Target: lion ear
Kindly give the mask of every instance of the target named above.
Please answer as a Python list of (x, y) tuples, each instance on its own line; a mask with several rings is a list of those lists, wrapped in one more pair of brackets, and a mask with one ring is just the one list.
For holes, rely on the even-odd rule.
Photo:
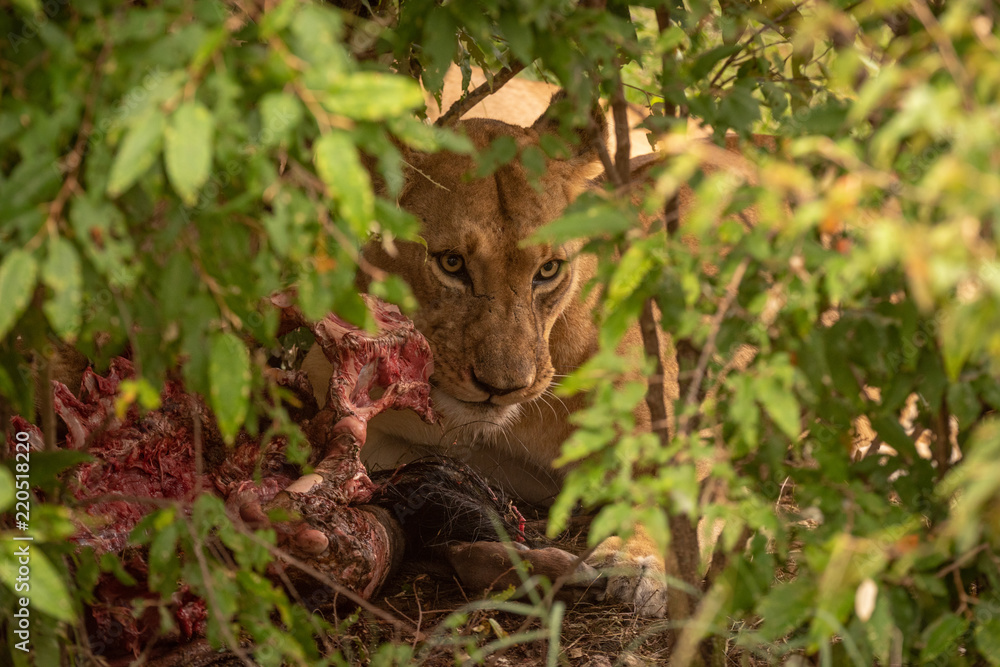
[(589, 114), (583, 115), (564, 89), (554, 94), (546, 111), (536, 120), (532, 127), (539, 135), (557, 134), (566, 138), (572, 142), (570, 157), (588, 162), (599, 160), (599, 145), (607, 146), (609, 133), (607, 120), (599, 105), (595, 103), (591, 108)]

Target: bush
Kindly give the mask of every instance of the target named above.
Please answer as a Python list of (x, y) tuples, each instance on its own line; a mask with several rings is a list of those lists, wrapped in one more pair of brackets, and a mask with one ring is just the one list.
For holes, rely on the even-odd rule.
[[(967, 0), (936, 2), (596, 3), (404, 0), (375, 4), (159, 2), (127, 7), (97, 0), (69, 4), (23, 0), (0, 13), (0, 30), (8, 42), (0, 78), (0, 418), (35, 412), (51, 427), (51, 400), (34, 394), (32, 379), (59, 344), (74, 344), (101, 367), (128, 345), (140, 376), (129, 399), (152, 405), (168, 371), (180, 365), (187, 387), (208, 397), (227, 437), (269, 410), (263, 356), (247, 350), (276, 346), (277, 316), (260, 305), (267, 295), (294, 283), (307, 316), (333, 311), (362, 322), (366, 313), (353, 288), (357, 248), (368, 234), (410, 236), (416, 222), (394, 207), (404, 168), (400, 148), (468, 150), (460, 135), (420, 123), (421, 90), (439, 91), (448, 65), (532, 70), (558, 81), (576, 101), (604, 97), (646, 105), (666, 159), (639, 197), (585, 198), (572, 211), (591, 210), (599, 254), (621, 253), (602, 268), (604, 351), (563, 387), (593, 392), (592, 406), (564, 451), (564, 461), (580, 461), (553, 511), (551, 530), (558, 531), (577, 502), (602, 506), (591, 540), (645, 523), (665, 547), (672, 536), (682, 594), (672, 601), (676, 664), (707, 657), (726, 639), (752, 653), (818, 655), (822, 664), (1000, 663), (997, 541), (1000, 278), (997, 250), (1000, 180), (1000, 47), (995, 8)], [(609, 379), (623, 373), (614, 346), (629, 322), (653, 322), (655, 302), (680, 364), (678, 398), (658, 433), (615, 439), (615, 424), (626, 423), (644, 391), (611, 392)], [(63, 545), (72, 508), (45, 504), (31, 522), (48, 564), (33, 611), (50, 619), (35, 640), (54, 654), (59, 627), (90, 595), (86, 577), (50, 565), (76, 556)], [(677, 209), (674, 197), (685, 182), (699, 195), (679, 227), (622, 230), (619, 216)], [(741, 139), (747, 160), (739, 169), (715, 170), (722, 154), (685, 137), (688, 116), (706, 122), (720, 147), (729, 131)], [(689, 537), (701, 517), (726, 521), (705, 582)], [(284, 644), (262, 630), (287, 660), (303, 660), (317, 650), (301, 632)], [(871, 454), (850, 459), (864, 416), (877, 434)], [(13, 560), (4, 551), (3, 614), (13, 613)], [(56, 488), (56, 470), (73, 462), (48, 452), (45, 475), (31, 484)], [(404, 285), (390, 279), (372, 289), (388, 299), (409, 304)], [(255, 611), (263, 625), (274, 608), (291, 615), (293, 606), (276, 590), (273, 604)], [(386, 190), (376, 197), (362, 154), (371, 157)], [(779, 138), (769, 150), (754, 150), (753, 131)], [(909, 399), (916, 406), (906, 426), (898, 420)], [(748, 226), (737, 215), (752, 204), (756, 220)], [(695, 484), (697, 466), (712, 468), (706, 483)]]

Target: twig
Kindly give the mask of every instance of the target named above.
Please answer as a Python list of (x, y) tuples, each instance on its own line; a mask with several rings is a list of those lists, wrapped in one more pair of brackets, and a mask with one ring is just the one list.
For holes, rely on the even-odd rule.
[[(677, 108), (667, 98), (668, 88), (675, 84), (667, 76), (671, 54), (665, 51), (661, 56), (661, 94), (663, 101), (665, 117), (676, 117)], [(666, 202), (664, 206), (664, 229), (668, 236), (675, 236), (679, 229), (680, 217), (678, 196), (675, 192)], [(661, 36), (670, 26), (670, 11), (669, 6), (665, 5), (656, 9), (656, 16), (658, 29)]]
[(437, 187), (448, 192), (452, 191), (448, 187), (436, 181), (432, 178), (424, 171), (418, 168), (406, 160), (402, 160), (403, 164), (410, 169), (423, 177)]
[(77, 132), (77, 139), (67, 159), (66, 165), (70, 170), (54, 200), (50, 203), (46, 220), (38, 233), (25, 244), (25, 249), (31, 251), (39, 246), (44, 236), (56, 236), (58, 229), (58, 224), (70, 195), (79, 189), (78, 179), (84, 161), (85, 145), (91, 135), (95, 102), (102, 78), (102, 68), (114, 42), (108, 39), (94, 63), (92, 81), (85, 100), (84, 112), (80, 127)]
[(941, 480), (950, 468), (951, 454), (951, 421), (947, 393), (943, 393), (940, 400), (940, 405), (934, 420), (934, 432), (935, 438), (933, 454), (937, 467), (937, 477)]
[(627, 185), (630, 179), (630, 156), (631, 148), (627, 112), (628, 108), (624, 93), (620, 70), (618, 65), (614, 92), (612, 98), (611, 105), (616, 141), (615, 167), (622, 185)]
[(952, 42), (944, 31), (924, 0), (911, 0), (911, 6), (915, 15), (924, 27), (937, 46), (945, 66), (958, 85), (962, 98), (964, 109), (971, 112), (974, 106), (969, 92), (970, 84), (968, 73), (963, 67)]
[(190, 521), (184, 521), (185, 525), (192, 540), (193, 551), (203, 578), (206, 596), (209, 600), (213, 615), (220, 628), (220, 632), (233, 653), (248, 667), (254, 667), (254, 663), (242, 648), (232, 632), (227, 619), (223, 618), (220, 612), (208, 566), (201, 543)]
[(689, 435), (689, 410), (697, 404), (697, 398), (708, 363), (716, 349), (716, 340), (725, 316), (735, 300), (738, 293), (739, 287), (749, 265), (749, 258), (744, 258), (737, 267), (726, 288), (726, 292), (716, 313), (711, 320), (709, 334), (695, 370), (683, 406), (683, 412), (679, 418), (679, 432), (684, 435)]
[[(654, 359), (657, 367), (655, 373), (661, 380), (648, 382), (646, 400), (652, 422), (659, 425), (653, 429), (664, 447), (668, 446), (670, 440), (665, 399), (663, 389), (663, 352), (659, 333), (660, 325), (652, 298), (645, 301), (640, 319), (640, 327), (646, 355)], [(667, 572), (672, 572), (693, 589), (698, 590), (698, 563), (699, 553), (697, 531), (688, 516), (670, 514), (669, 519), (671, 546), (666, 555)], [(670, 618), (682, 623), (692, 617), (693, 606), (691, 597), (686, 592), (670, 586), (667, 595), (667, 612)], [(674, 630), (669, 630), (671, 645), (676, 645), (676, 635)]]
[(515, 62), (496, 73), (493, 77), (492, 82), (487, 81), (472, 91), (464, 93), (449, 109), (444, 115), (437, 119), (434, 126), (441, 127), (448, 127), (460, 120), (463, 115), (488, 96), (496, 92), (511, 79), (526, 67), (524, 63)]
[[(334, 127), (347, 130), (353, 129), (354, 124), (350, 119), (327, 112), (322, 106), (314, 93), (296, 80), (291, 85), (296, 94), (309, 110), (316, 121), (321, 133), (325, 134)], [(272, 36), (268, 41), (269, 45), (276, 51), (290, 69), (304, 72), (310, 65), (294, 55), (287, 46), (280, 38)]]
[(804, 2), (793, 4), (772, 20), (754, 31), (745, 42), (745, 46), (742, 47), (729, 56), (715, 75), (709, 84), (709, 88), (714, 88), (718, 82), (720, 77), (728, 68), (739, 54), (745, 50), (747, 45), (758, 37), (765, 31), (773, 28), (779, 23), (806, 4), (809, 0), (805, 0)]
[(40, 403), (45, 451), (51, 452), (56, 450), (56, 419), (55, 410), (52, 366), (56, 351), (50, 356), (43, 353), (37, 355), (41, 360), (40, 367), (35, 370), (40, 373), (42, 379), (40, 388), (41, 392)]
[(191, 407), (191, 413), (193, 426), (192, 430), (194, 450), (195, 466), (195, 484), (193, 497), (197, 498), (201, 496), (203, 488), (203, 475), (204, 469), (203, 454), (202, 425), (200, 412), (197, 408), (196, 402), (192, 397), (190, 401)]
[(597, 151), (598, 155), (606, 176), (611, 182), (615, 189), (621, 188), (624, 184), (619, 173), (611, 159), (610, 155), (605, 142), (601, 140), (601, 132), (599, 132), (596, 121), (590, 118), (588, 128), (593, 138), (592, 142)]
[(191, 259), (202, 283), (206, 286), (224, 318), (228, 321), (235, 331), (241, 331), (243, 327), (242, 319), (229, 308), (225, 300), (225, 291), (216, 279), (205, 269), (197, 248), (188, 235), (185, 235), (182, 241), (190, 253)]
[(321, 227), (331, 235), (341, 249), (345, 250), (361, 271), (375, 281), (384, 281), (389, 274), (370, 263), (364, 256), (363, 252), (357, 249), (356, 244), (349, 239), (330, 219), (328, 211), (323, 206), (318, 206), (319, 218), (321, 223)]
[(987, 543), (982, 543), (958, 557), (955, 561), (944, 567), (934, 574), (936, 577), (941, 578), (951, 572), (959, 569), (963, 567), (975, 556), (990, 547)]
[(663, 394), (664, 390), (664, 376), (663, 359), (664, 351), (662, 347), (659, 332), (659, 319), (655, 313), (653, 299), (645, 300), (640, 318), (640, 328), (646, 356), (655, 360), (656, 368), (647, 385), (646, 403), (649, 409), (654, 432), (660, 437), (661, 441), (665, 444), (669, 441), (671, 427)]

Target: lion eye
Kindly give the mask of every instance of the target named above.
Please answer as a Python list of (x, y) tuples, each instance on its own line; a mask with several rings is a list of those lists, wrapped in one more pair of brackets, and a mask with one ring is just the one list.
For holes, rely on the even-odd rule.
[(563, 262), (559, 260), (550, 260), (542, 265), (538, 271), (535, 278), (536, 281), (547, 281), (553, 279), (559, 272)]
[(463, 256), (456, 254), (445, 254), (438, 257), (438, 262), (440, 266), (446, 273), (453, 274), (459, 274), (465, 267)]

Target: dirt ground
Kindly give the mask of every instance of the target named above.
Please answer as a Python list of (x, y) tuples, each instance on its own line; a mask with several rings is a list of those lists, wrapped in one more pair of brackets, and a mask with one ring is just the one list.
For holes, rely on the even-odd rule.
[[(668, 638), (669, 620), (638, 617), (627, 606), (594, 600), (566, 602), (555, 663), (550, 662), (550, 640), (546, 626), (539, 618), (488, 607), (505, 605), (503, 593), (483, 598), (482, 592), (465, 590), (446, 565), (423, 560), (406, 562), (370, 603), (395, 619), (395, 623), (366, 611), (329, 602), (320, 605), (315, 611), (338, 629), (323, 639), (322, 644), (341, 653), (347, 664), (375, 666), (401, 664), (437, 667), (477, 664), (510, 667), (556, 664), (571, 667), (639, 667), (668, 664), (670, 653)], [(156, 667), (226, 667), (243, 664), (230, 653), (212, 651), (203, 640), (152, 663)], [(730, 643), (727, 647), (725, 666), (758, 667), (775, 663), (762, 656), (757, 656)], [(579, 529), (552, 544), (578, 554), (586, 548), (586, 529)], [(378, 653), (387, 644), (409, 647), (412, 656), (393, 662)], [(244, 647), (252, 656), (254, 648), (248, 645)], [(581, 519), (573, 523), (585, 526), (586, 520)], [(527, 597), (516, 601), (530, 605)]]

